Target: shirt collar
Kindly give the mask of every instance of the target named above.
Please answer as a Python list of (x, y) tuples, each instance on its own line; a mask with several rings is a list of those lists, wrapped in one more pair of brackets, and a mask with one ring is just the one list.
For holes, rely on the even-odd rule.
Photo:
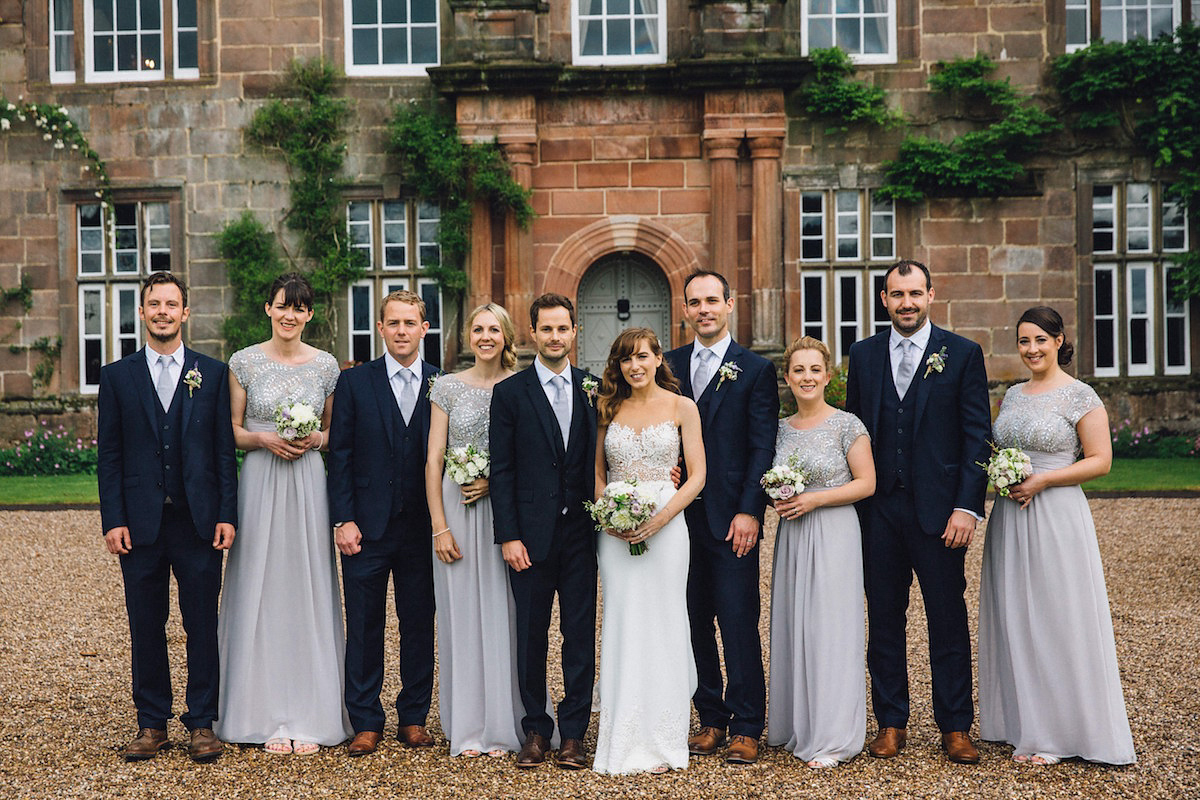
[[(924, 352), (927, 347), (931, 335), (933, 324), (927, 320), (925, 324), (917, 331), (907, 338), (917, 347), (917, 352)], [(893, 326), (891, 330), (889, 341), (889, 351), (895, 350), (904, 338)]]
[[(722, 362), (732, 342), (732, 338), (731, 333), (727, 331), (726, 335), (711, 346), (707, 348), (713, 352), (716, 357), (716, 363)], [(693, 352), (692, 356), (693, 360), (698, 359), (698, 353), (705, 347), (697, 338), (694, 342)]]
[(566, 376), (569, 382), (571, 381), (570, 365), (569, 360), (561, 373), (555, 373), (542, 363), (540, 359), (535, 356), (534, 361), (534, 366), (540, 383), (544, 386), (550, 382), (555, 377), (560, 374)]
[(419, 380), (421, 377), (423, 368), (422, 361), (419, 357), (415, 359), (411, 366), (405, 367), (396, 359), (390, 353), (385, 351), (384, 355), (386, 372), (389, 381), (393, 380), (397, 372), (402, 370), (406, 370), (413, 374)]
[[(174, 352), (166, 355), (176, 364), (182, 366), (184, 359), (184, 347), (182, 341)], [(160, 354), (148, 346), (144, 348), (148, 365), (152, 367), (157, 365)]]

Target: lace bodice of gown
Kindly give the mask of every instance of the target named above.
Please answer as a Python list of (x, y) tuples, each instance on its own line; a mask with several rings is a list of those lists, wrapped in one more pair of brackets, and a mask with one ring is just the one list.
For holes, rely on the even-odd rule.
[(639, 430), (614, 422), (610, 423), (605, 438), (605, 454), (608, 464), (610, 482), (635, 480), (642, 481), (670, 481), (670, 470), (677, 464), (680, 451), (680, 434), (674, 420), (668, 420)]
[(1016, 447), (1028, 452), (1057, 453), (1076, 455), (1081, 449), (1076, 427), (1082, 417), (1102, 404), (1096, 392), (1084, 382), (1076, 381), (1049, 391), (1031, 395), (1024, 392), (1027, 383), (1016, 384), (1007, 390), (993, 426), (993, 435), (997, 448)]

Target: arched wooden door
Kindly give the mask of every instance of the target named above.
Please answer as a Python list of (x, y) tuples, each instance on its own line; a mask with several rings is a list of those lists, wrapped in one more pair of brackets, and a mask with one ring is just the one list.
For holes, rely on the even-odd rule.
[(579, 366), (598, 375), (602, 373), (612, 342), (620, 331), (632, 327), (648, 327), (656, 332), (665, 349), (670, 347), (670, 290), (666, 278), (659, 267), (651, 259), (636, 253), (623, 253), (604, 257), (588, 268), (580, 282), (577, 297), (579, 324)]

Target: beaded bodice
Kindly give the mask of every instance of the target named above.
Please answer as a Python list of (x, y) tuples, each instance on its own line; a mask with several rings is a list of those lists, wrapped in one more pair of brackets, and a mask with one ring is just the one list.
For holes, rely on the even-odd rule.
[(614, 421), (610, 423), (605, 438), (604, 448), (609, 470), (609, 482), (627, 481), (632, 478), (641, 481), (669, 481), (671, 469), (678, 463), (681, 439), (677, 425), (672, 419), (638, 430)]
[(454, 448), (472, 445), (485, 453), (489, 447), (489, 425), (492, 388), (472, 386), (455, 375), (443, 375), (436, 380), (430, 393), (430, 401), (446, 412), (449, 418), (447, 440), (447, 447)]
[(322, 413), (326, 399), (334, 391), (340, 372), (336, 358), (323, 350), (305, 364), (291, 365), (272, 360), (264, 353), (259, 345), (254, 345), (234, 353), (229, 362), (229, 367), (247, 394), (246, 419), (274, 423), (275, 410), (280, 404), (302, 402), (308, 404), (319, 417)]
[(779, 422), (776, 445), (775, 465), (787, 464), (790, 457), (795, 456), (795, 464), (808, 475), (807, 487), (812, 488), (829, 488), (843, 485), (852, 479), (846, 457), (851, 447), (859, 436), (868, 435), (865, 426), (855, 415), (844, 411), (837, 411), (812, 429), (797, 430), (786, 419)]
[(1020, 383), (1008, 388), (1001, 404), (1000, 411), (993, 425), (993, 436), (998, 448), (1015, 447), (1025, 451), (1078, 454), (1080, 447), (1076, 426), (1082, 416), (1103, 404), (1096, 392), (1085, 383), (1076, 380), (1069, 384), (1040, 394), (1027, 394), (1024, 390), (1028, 383)]

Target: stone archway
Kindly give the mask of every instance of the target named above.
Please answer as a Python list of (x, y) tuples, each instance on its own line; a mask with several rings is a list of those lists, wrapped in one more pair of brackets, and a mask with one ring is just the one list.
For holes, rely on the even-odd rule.
[(619, 332), (630, 327), (645, 327), (654, 331), (662, 342), (671, 342), (670, 288), (661, 271), (653, 261), (636, 251), (604, 256), (592, 266), (580, 282), (576, 301), (578, 329), (576, 365), (595, 374), (602, 374), (613, 341)]
[(702, 267), (689, 244), (678, 234), (662, 224), (634, 215), (619, 215), (600, 220), (578, 231), (564, 241), (551, 259), (542, 291), (559, 293), (576, 299), (583, 275), (595, 262), (608, 255), (635, 252), (647, 257), (660, 267), (670, 286), (671, 342), (663, 342), (664, 347), (679, 346), (686, 336), (680, 330), (684, 282), (690, 273)]

